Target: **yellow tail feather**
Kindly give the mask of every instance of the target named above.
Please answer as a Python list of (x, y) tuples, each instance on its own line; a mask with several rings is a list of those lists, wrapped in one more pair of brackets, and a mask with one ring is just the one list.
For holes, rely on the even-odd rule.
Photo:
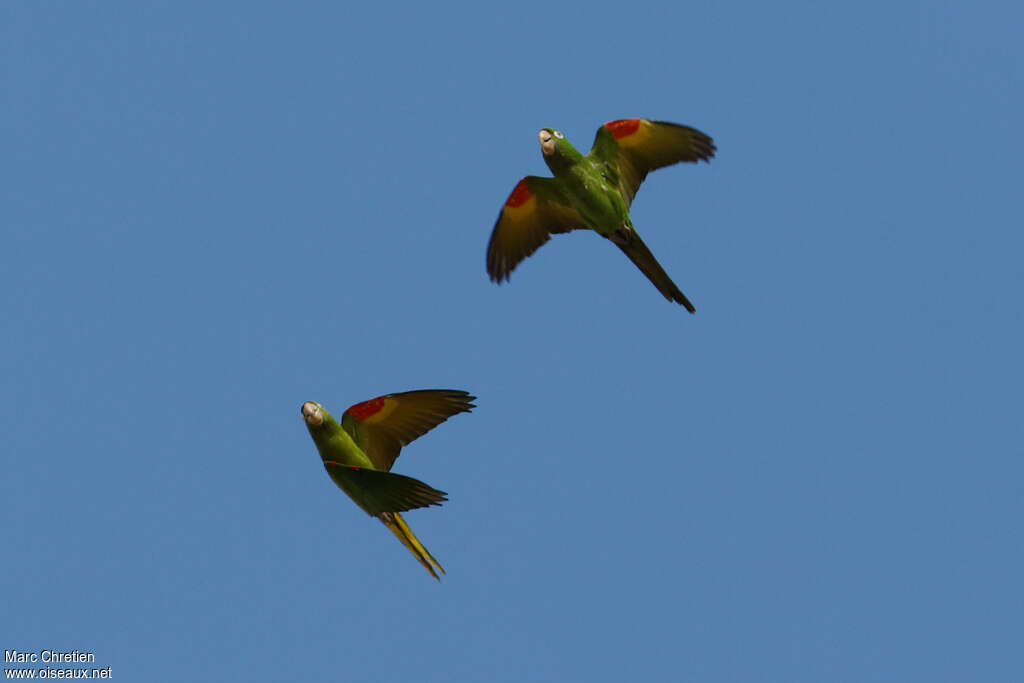
[(378, 517), (394, 534), (402, 543), (417, 559), (435, 579), (440, 579), (434, 567), (444, 575), (445, 571), (438, 561), (427, 550), (413, 533), (399, 513), (381, 513)]

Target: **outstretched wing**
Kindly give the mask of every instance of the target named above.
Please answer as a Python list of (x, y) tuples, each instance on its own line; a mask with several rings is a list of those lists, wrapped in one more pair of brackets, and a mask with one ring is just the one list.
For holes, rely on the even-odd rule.
[(386, 471), (390, 470), (402, 447), (457, 413), (471, 411), (475, 397), (461, 390), (418, 390), (381, 396), (349, 407), (342, 416), (341, 425), (370, 459), (378, 470)]
[(520, 180), (506, 201), (496, 222), (487, 250), (487, 270), (491, 280), (499, 283), (503, 280), (508, 280), (511, 272), (519, 263), (533, 253), (550, 238), (551, 233), (563, 233), (574, 229), (585, 228), (586, 224), (564, 194), (557, 180), (534, 176), (527, 176)]
[(592, 161), (607, 165), (618, 178), (618, 188), (629, 206), (640, 185), (650, 171), (669, 165), (684, 161), (696, 162), (700, 160), (708, 161), (715, 154), (716, 148), (709, 136), (693, 128), (673, 123), (634, 118), (607, 122), (598, 129), (593, 147), (586, 157)]
[(343, 490), (365, 511), (372, 516), (388, 513), (399, 512), (439, 504), (447, 499), (447, 494), (413, 478), (393, 473), (350, 466), (332, 461), (324, 461), (324, 466), (337, 485)]

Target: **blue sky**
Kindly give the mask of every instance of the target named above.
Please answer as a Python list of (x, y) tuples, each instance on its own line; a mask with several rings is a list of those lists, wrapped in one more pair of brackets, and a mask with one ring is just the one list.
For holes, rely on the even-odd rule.
[[(0, 12), (2, 179), (0, 258), (3, 572), (3, 649), (89, 651), (120, 680), (583, 681), (1019, 681), (1024, 605), (1022, 370), (1024, 268), (1021, 211), (1024, 9), (1012, 3), (712, 3), (444, 5), (316, 3), (296, 6), (96, 3), (7, 3)], [(677, 166), (649, 175), (631, 210), (636, 228), (698, 310), (694, 317), (663, 299), (617, 249), (592, 234), (556, 237), (499, 287), (487, 281), (483, 253), (500, 206), (520, 176), (547, 173), (535, 135), (554, 126), (585, 151), (602, 121), (637, 115), (689, 124), (713, 136), (720, 152), (711, 164)], [(409, 524), (449, 572), (440, 584), (328, 480), (298, 412), (302, 401), (317, 400), (335, 412), (381, 393), (433, 387), (466, 389), (480, 398), (474, 413), (457, 416), (406, 449), (394, 468), (450, 493), (445, 507), (408, 513)]]

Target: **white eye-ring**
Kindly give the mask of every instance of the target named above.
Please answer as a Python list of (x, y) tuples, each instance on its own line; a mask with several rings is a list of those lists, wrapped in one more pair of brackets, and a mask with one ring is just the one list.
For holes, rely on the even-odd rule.
[(559, 131), (555, 130), (554, 129), (553, 134), (556, 138), (561, 139), (564, 137)]

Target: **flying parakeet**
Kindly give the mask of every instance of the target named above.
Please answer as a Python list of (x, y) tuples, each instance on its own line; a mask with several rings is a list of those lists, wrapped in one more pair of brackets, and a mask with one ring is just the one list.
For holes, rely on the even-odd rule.
[(538, 134), (544, 159), (555, 178), (528, 176), (520, 180), (508, 198), (496, 222), (487, 251), (487, 269), (492, 282), (507, 281), (513, 269), (548, 240), (551, 234), (568, 232), (574, 229), (591, 229), (615, 243), (647, 277), (667, 299), (683, 305), (692, 314), (696, 309), (665, 272), (634, 229), (628, 210), (640, 185), (650, 171), (683, 161), (710, 160), (716, 149), (710, 137), (690, 127), (672, 123), (635, 118), (607, 122), (598, 129), (592, 149), (586, 156), (581, 155), (558, 130), (543, 128)]
[(444, 569), (415, 536), (399, 513), (407, 510), (441, 504), (447, 498), (446, 494), (418, 480), (389, 472), (402, 447), (457, 413), (471, 411), (475, 397), (459, 390), (419, 390), (381, 396), (349, 407), (343, 414), (340, 423), (318, 403), (310, 401), (302, 404), (301, 413), (330, 477), (362, 509), (385, 524), (435, 579), (439, 579), (435, 568), (444, 574)]

